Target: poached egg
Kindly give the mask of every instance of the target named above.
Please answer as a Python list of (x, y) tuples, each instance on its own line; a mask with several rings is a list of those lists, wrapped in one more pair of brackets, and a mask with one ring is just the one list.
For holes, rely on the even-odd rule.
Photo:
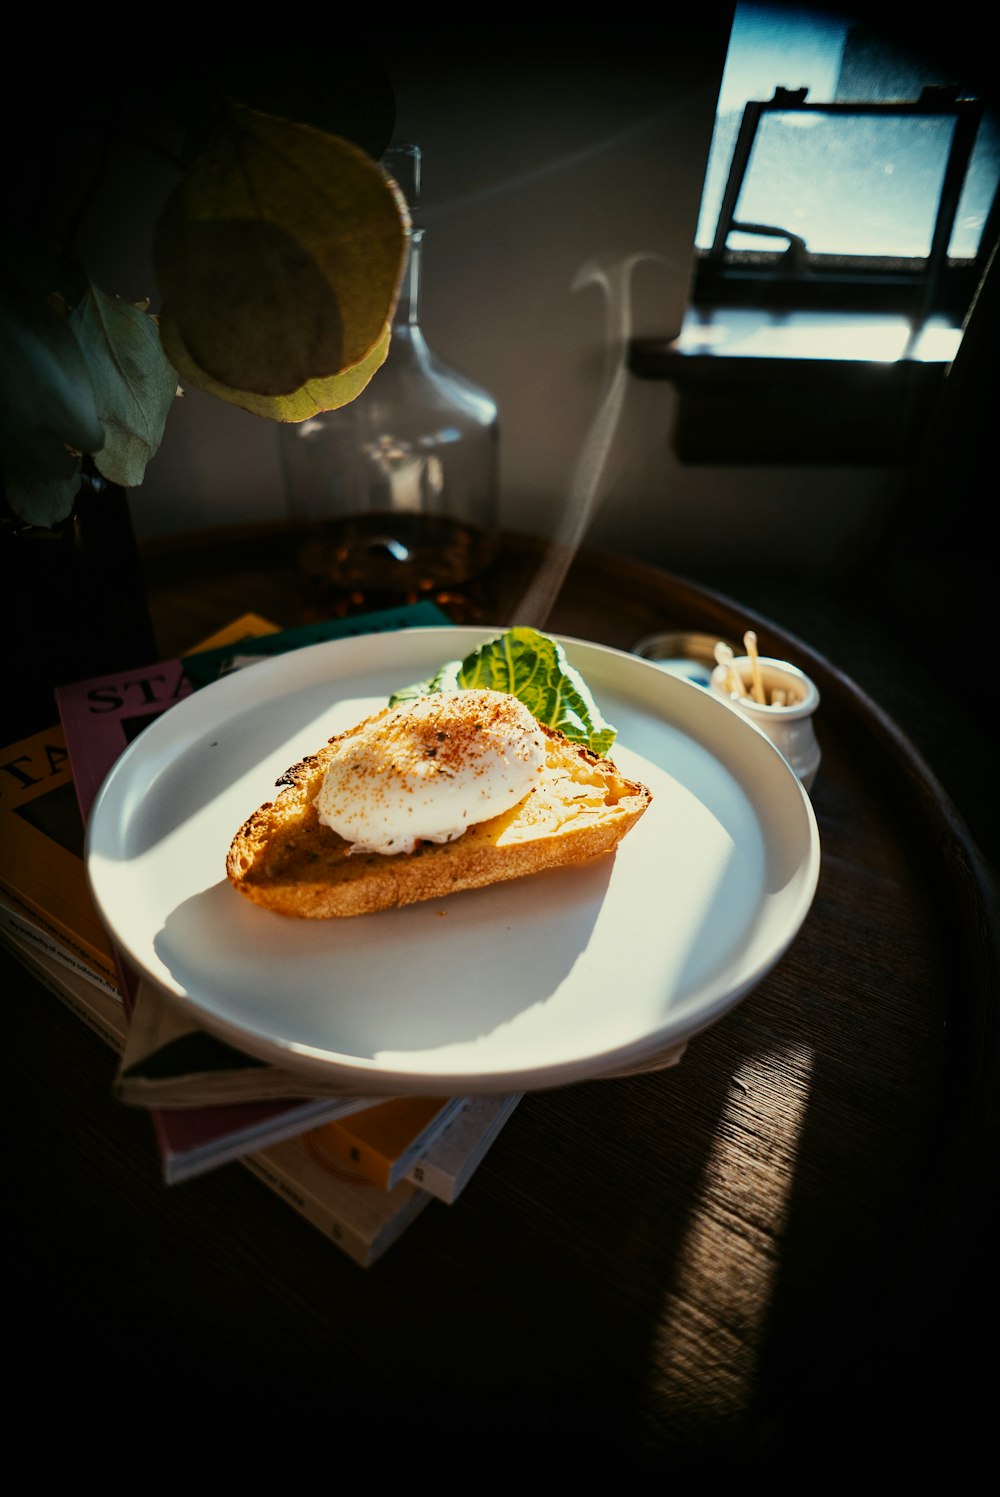
[(348, 841), (351, 853), (371, 852), (386, 855), (413, 852), (420, 841), (450, 842), (474, 825), (510, 810), (537, 785), (546, 763), (546, 740), (538, 722), (515, 696), (487, 689), (470, 689), (432, 693), (382, 710), (340, 736), (315, 802), (320, 821)]

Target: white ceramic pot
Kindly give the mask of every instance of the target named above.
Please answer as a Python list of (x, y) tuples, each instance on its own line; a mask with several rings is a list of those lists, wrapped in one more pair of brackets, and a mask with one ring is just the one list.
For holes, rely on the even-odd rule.
[[(777, 747), (808, 791), (813, 784), (821, 759), (821, 751), (816, 737), (813, 718), (820, 702), (820, 695), (815, 683), (799, 669), (787, 662), (767, 657), (757, 657), (765, 698), (764, 704), (754, 698), (752, 662), (748, 656), (736, 656), (731, 665), (718, 665), (712, 672), (710, 689), (761, 729)], [(744, 687), (744, 695), (732, 689), (731, 670), (735, 670)], [(773, 703), (772, 698), (783, 693), (785, 699), (779, 706)]]

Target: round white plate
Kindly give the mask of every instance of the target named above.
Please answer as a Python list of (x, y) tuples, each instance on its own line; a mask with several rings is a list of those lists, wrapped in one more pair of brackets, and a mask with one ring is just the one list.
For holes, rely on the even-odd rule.
[(765, 735), (720, 699), (625, 652), (562, 636), (563, 647), (619, 735), (610, 755), (622, 772), (649, 785), (653, 804), (612, 855), (585, 866), (554, 871), (370, 916), (303, 922), (253, 906), (228, 884), (224, 864), (231, 839), (249, 814), (270, 797), (281, 773), (449, 659), (463, 657), (500, 629), (434, 627), (312, 645), (246, 668), (194, 693), (149, 724), (122, 755), (100, 789), (87, 826), (86, 864), (98, 912), (128, 960), (207, 1028), (252, 1055), (367, 1094), (507, 1092), (550, 1087), (642, 1064), (718, 1020), (763, 978), (798, 933), (815, 894), (821, 854), (813, 808), (798, 779)]

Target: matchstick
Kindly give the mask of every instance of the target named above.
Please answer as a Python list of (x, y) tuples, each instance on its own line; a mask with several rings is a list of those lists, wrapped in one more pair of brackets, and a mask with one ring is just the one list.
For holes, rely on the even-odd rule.
[(744, 634), (744, 644), (750, 661), (753, 687), (753, 696), (761, 705), (767, 705), (767, 701), (758, 657), (756, 632), (749, 630)]
[(731, 694), (741, 697), (747, 696), (742, 679), (734, 664), (734, 653), (730, 646), (720, 641), (714, 646), (714, 652), (717, 663), (727, 669)]

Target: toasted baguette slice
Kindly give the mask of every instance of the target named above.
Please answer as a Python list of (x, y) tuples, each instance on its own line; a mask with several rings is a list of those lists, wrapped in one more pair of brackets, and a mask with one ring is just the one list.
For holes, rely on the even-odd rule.
[(414, 852), (389, 855), (349, 851), (349, 842), (321, 822), (314, 804), (337, 739), (286, 772), (277, 783), (278, 795), (255, 811), (234, 837), (227, 858), (227, 876), (234, 887), (250, 901), (284, 915), (312, 919), (355, 916), (440, 897), (561, 866), (582, 863), (611, 852), (647, 809), (653, 797), (646, 787), (621, 775), (614, 764), (569, 741), (562, 733), (540, 724), (547, 740), (547, 762), (539, 783), (511, 810), (473, 826), (449, 843), (422, 842)]

